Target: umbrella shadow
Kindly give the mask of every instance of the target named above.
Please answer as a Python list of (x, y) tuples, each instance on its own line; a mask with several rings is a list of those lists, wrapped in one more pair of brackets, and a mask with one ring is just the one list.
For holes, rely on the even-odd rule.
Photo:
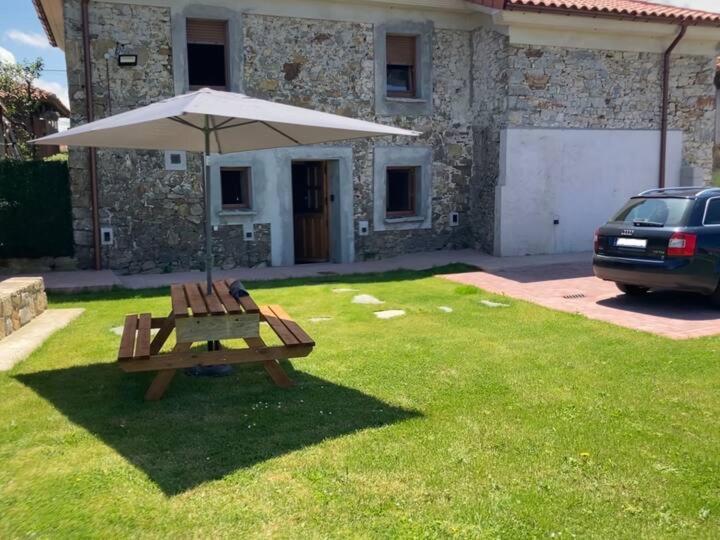
[(498, 271), (485, 271), (488, 273), (509, 279), (521, 283), (532, 283), (583, 278), (594, 276), (591, 262), (581, 262), (579, 263), (557, 263), (542, 265), (503, 269)]
[(335, 438), (362, 430), (384, 426), (421, 416), (420, 412), (391, 405), (367, 394), (293, 369), (288, 362), (285, 370), (298, 384), (294, 389), (284, 390), (272, 386), (262, 371), (255, 368), (241, 368), (232, 376), (220, 379), (194, 378), (177, 375), (165, 399), (148, 404), (141, 399), (150, 380), (149, 374), (124, 374), (113, 364), (100, 363), (18, 375), (16, 379), (52, 404), (72, 422), (82, 427), (112, 448), (149, 477), (168, 496), (176, 495), (209, 481), (220, 479), (237, 470)]

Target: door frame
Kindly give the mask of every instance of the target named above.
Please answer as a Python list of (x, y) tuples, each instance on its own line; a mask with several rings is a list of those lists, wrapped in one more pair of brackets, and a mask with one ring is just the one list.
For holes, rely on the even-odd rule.
[[(320, 263), (333, 261), (333, 244), (332, 240), (334, 236), (332, 230), (333, 221), (332, 202), (334, 195), (331, 188), (330, 173), (330, 163), (328, 160), (316, 159), (311, 160), (301, 159), (303, 160), (292, 159), (290, 168), (291, 172), (290, 184), (293, 199), (292, 204), (293, 242), (294, 264)], [(324, 229), (327, 236), (327, 257), (323, 260), (308, 260), (298, 261), (296, 250), (296, 238), (295, 223), (296, 213), (294, 201), (294, 180), (292, 171), (295, 164), (306, 164), (309, 163), (316, 163), (321, 164), (323, 202), (323, 213), (325, 221)]]
[[(354, 186), (353, 173), (354, 163), (352, 146), (316, 146), (314, 147), (293, 147), (267, 151), (272, 153), (276, 167), (277, 195), (280, 199), (280, 226), (272, 230), (273, 253), (278, 250), (278, 257), (273, 256), (273, 265), (275, 260), (281, 261), (278, 265), (294, 265), (295, 258), (294, 249), (294, 235), (292, 205), (292, 161), (327, 161), (330, 192), (334, 199), (330, 204), (330, 263), (349, 263), (355, 260), (354, 196), (353, 191)], [(274, 168), (268, 168), (269, 173)]]

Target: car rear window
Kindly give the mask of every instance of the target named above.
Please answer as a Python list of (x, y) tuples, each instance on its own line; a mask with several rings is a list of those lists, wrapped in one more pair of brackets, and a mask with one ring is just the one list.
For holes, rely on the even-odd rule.
[(690, 210), (694, 201), (690, 199), (678, 198), (633, 198), (612, 218), (612, 222), (632, 224), (637, 223), (645, 223), (672, 227), (685, 225)]

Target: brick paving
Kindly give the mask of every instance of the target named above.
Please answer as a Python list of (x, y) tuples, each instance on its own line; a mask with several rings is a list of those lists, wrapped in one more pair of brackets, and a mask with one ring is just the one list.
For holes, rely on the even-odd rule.
[(714, 308), (703, 296), (670, 292), (653, 292), (643, 297), (631, 297), (620, 293), (613, 283), (600, 280), (593, 276), (590, 262), (584, 261), (565, 264), (550, 264), (511, 268), (447, 275), (442, 277), (460, 283), (473, 285), (490, 292), (528, 301), (556, 310), (581, 314), (590, 318), (674, 339), (686, 339), (720, 334), (720, 308)]

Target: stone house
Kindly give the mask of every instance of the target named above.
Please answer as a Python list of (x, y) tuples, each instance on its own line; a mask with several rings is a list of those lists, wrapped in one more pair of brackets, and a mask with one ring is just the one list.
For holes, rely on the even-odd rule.
[[(212, 160), (214, 247), (218, 266), (288, 265), (307, 261), (355, 261), (418, 251), (471, 247), (502, 256), (589, 250), (593, 231), (630, 195), (663, 182), (666, 186), (710, 182), (715, 124), (715, 60), (720, 42), (720, 15), (631, 0), (163, 0), (34, 0), (51, 41), (66, 52), (73, 124), (113, 114), (204, 86), (243, 92), (253, 96), (418, 130), (424, 134), (415, 140), (387, 139), (216, 156)], [(198, 156), (175, 152), (96, 150), (74, 149), (70, 157), (75, 242), (80, 263), (135, 273), (202, 267), (203, 207)]]

